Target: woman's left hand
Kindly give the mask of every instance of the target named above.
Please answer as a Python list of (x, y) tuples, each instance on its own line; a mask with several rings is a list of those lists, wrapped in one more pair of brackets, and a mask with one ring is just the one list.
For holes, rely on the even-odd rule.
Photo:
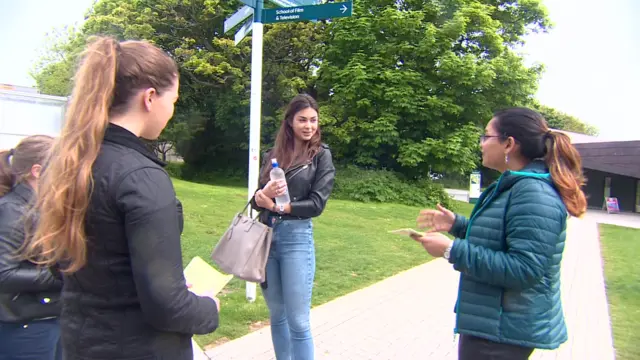
[(411, 236), (413, 239), (421, 243), (422, 245), (429, 254), (435, 257), (442, 257), (445, 251), (448, 247), (452, 245), (453, 241), (443, 234), (441, 233), (434, 232), (430, 233), (427, 233), (422, 236), (416, 236), (418, 235)]
[(264, 194), (262, 190), (258, 190), (255, 195), (255, 200), (257, 205), (262, 208), (270, 210), (273, 209), (274, 204), (273, 200)]

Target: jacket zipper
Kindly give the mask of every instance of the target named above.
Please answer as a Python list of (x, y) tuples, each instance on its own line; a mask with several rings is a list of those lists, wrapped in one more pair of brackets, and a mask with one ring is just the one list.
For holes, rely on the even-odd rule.
[(285, 172), (285, 175), (295, 170), (298, 170), (290, 176), (287, 180), (287, 182), (293, 178), (295, 176), (307, 168), (308, 168), (309, 164), (304, 164), (306, 165), (299, 165), (301, 166), (288, 170), (290, 171)]
[[(473, 221), (482, 210), (486, 207), (496, 194), (498, 190), (503, 177), (502, 175), (498, 180), (496, 185), (491, 194), (484, 199), (482, 203), (475, 205), (479, 206), (477, 211), (473, 212), (472, 216), (470, 218), (467, 226), (466, 237), (467, 239), (470, 235), (470, 232)], [(458, 326), (460, 311), (459, 313), (460, 299), (462, 279), (462, 274), (460, 275), (458, 292), (456, 306), (456, 318), (454, 330), (454, 342), (455, 340), (455, 335), (459, 333)], [(500, 309), (500, 313), (502, 313), (502, 303)]]

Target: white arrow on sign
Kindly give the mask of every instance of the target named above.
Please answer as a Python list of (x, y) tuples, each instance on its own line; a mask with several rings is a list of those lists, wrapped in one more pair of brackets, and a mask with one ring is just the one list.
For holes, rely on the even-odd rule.
[(343, 5), (340, 9), (342, 11), (343, 15), (348, 9), (346, 5)]
[(246, 5), (241, 8), (224, 22), (224, 34), (236, 26), (248, 17), (253, 15), (254, 9)]
[(236, 33), (234, 39), (235, 45), (236, 45), (244, 39), (249, 32), (251, 32), (253, 25), (253, 18), (250, 18)]

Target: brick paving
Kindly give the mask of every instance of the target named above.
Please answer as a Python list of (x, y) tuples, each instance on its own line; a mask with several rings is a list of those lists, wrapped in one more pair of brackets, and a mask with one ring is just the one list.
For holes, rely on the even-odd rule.
[(597, 223), (587, 216), (584, 220), (578, 219), (571, 219), (569, 235), (563, 258), (562, 271), (562, 290), (564, 311), (568, 329), (569, 340), (555, 351), (537, 351), (530, 359), (535, 360), (547, 360), (556, 359), (561, 360), (576, 359), (610, 360), (615, 359), (605, 287), (602, 261)]
[[(453, 336), (454, 318), (453, 309), (457, 293), (458, 275), (446, 261), (438, 259), (406, 271), (375, 284), (312, 309), (311, 320), (317, 359), (435, 359), (450, 360), (457, 359), (457, 343)], [(556, 351), (536, 351), (530, 359), (536, 360), (557, 360), (580, 359), (609, 360), (615, 358), (612, 343), (596, 223), (591, 220), (571, 219), (569, 227), (569, 234), (562, 267), (562, 288), (565, 314), (568, 326), (570, 340)], [(253, 359), (258, 360), (275, 359), (272, 349), (269, 328), (267, 327), (207, 351), (206, 355), (211, 359), (220, 360)]]

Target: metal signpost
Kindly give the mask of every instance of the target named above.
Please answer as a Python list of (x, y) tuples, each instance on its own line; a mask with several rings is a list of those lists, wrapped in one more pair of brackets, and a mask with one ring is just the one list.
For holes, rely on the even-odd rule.
[[(265, 23), (277, 23), (295, 21), (326, 19), (352, 16), (353, 1), (319, 4), (320, 0), (269, 0), (280, 8), (264, 9), (264, 0), (239, 0), (245, 5), (224, 22), (224, 32), (226, 33), (245, 21), (236, 33), (234, 38), (236, 45), (245, 38), (248, 33), (252, 31), (251, 84), (250, 114), (249, 165), (248, 188), (248, 199), (252, 198), (256, 189), (258, 188), (261, 114), (261, 95), (263, 48), (263, 27)], [(256, 298), (256, 283), (246, 282), (246, 299), (252, 303)]]

